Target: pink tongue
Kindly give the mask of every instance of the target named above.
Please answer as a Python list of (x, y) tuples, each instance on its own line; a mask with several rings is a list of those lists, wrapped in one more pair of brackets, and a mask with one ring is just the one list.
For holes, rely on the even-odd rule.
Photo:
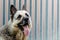
[(27, 37), (29, 35), (30, 31), (28, 27), (29, 26), (25, 26), (23, 27), (24, 29), (24, 33)]

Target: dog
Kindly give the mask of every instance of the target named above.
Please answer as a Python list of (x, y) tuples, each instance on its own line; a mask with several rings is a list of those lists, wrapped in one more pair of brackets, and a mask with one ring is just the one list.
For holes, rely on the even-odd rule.
[(11, 5), (10, 8), (10, 21), (9, 19), (7, 26), (6, 24), (0, 28), (0, 40), (27, 40), (31, 29), (32, 27), (32, 22), (31, 17), (29, 13), (26, 9), (26, 7), (24, 7), (24, 4), (21, 10), (17, 10), (15, 6), (13, 5)]

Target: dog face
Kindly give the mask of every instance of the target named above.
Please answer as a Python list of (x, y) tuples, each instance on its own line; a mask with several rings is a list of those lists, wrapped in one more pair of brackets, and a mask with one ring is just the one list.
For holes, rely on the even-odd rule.
[(24, 25), (29, 25), (30, 21), (31, 21), (30, 16), (28, 12), (24, 10), (20, 11), (17, 11), (15, 15), (14, 14), (13, 22), (17, 22), (17, 25), (26, 26)]
[(24, 32), (25, 35), (28, 35), (30, 30), (32, 26), (31, 18), (29, 12), (28, 12), (25, 10), (24, 9), (25, 9), (23, 5), (23, 8), (21, 8), (24, 10), (20, 10), (16, 11), (18, 10), (12, 5), (11, 4), (10, 11), (10, 19), (9, 23), (10, 27), (9, 29), (12, 34), (17, 33), (20, 29), (23, 33)]

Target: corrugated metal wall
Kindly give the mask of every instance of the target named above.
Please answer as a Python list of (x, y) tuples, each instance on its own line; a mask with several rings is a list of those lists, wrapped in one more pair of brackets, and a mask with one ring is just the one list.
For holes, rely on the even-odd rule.
[(59, 15), (60, 11), (60, 0), (0, 0), (0, 26), (4, 25), (5, 23), (6, 25), (10, 17), (9, 14), (10, 13), (9, 9), (11, 4), (14, 4), (19, 11), (21, 9), (23, 4), (25, 4), (27, 7), (28, 12), (29, 11), (32, 18), (32, 21), (33, 25), (32, 30), (29, 37), (29, 40), (60, 40), (60, 13)]

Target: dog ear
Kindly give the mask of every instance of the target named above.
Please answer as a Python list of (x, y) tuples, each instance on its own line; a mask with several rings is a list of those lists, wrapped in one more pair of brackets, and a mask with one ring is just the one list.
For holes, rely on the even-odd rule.
[(10, 13), (12, 22), (13, 20), (14, 14), (15, 14), (17, 10), (14, 5), (11, 5), (10, 8)]
[(23, 5), (22, 10), (27, 10), (25, 5)]
[(17, 10), (14, 5), (11, 5), (10, 8), (11, 15), (14, 15), (15, 14)]

